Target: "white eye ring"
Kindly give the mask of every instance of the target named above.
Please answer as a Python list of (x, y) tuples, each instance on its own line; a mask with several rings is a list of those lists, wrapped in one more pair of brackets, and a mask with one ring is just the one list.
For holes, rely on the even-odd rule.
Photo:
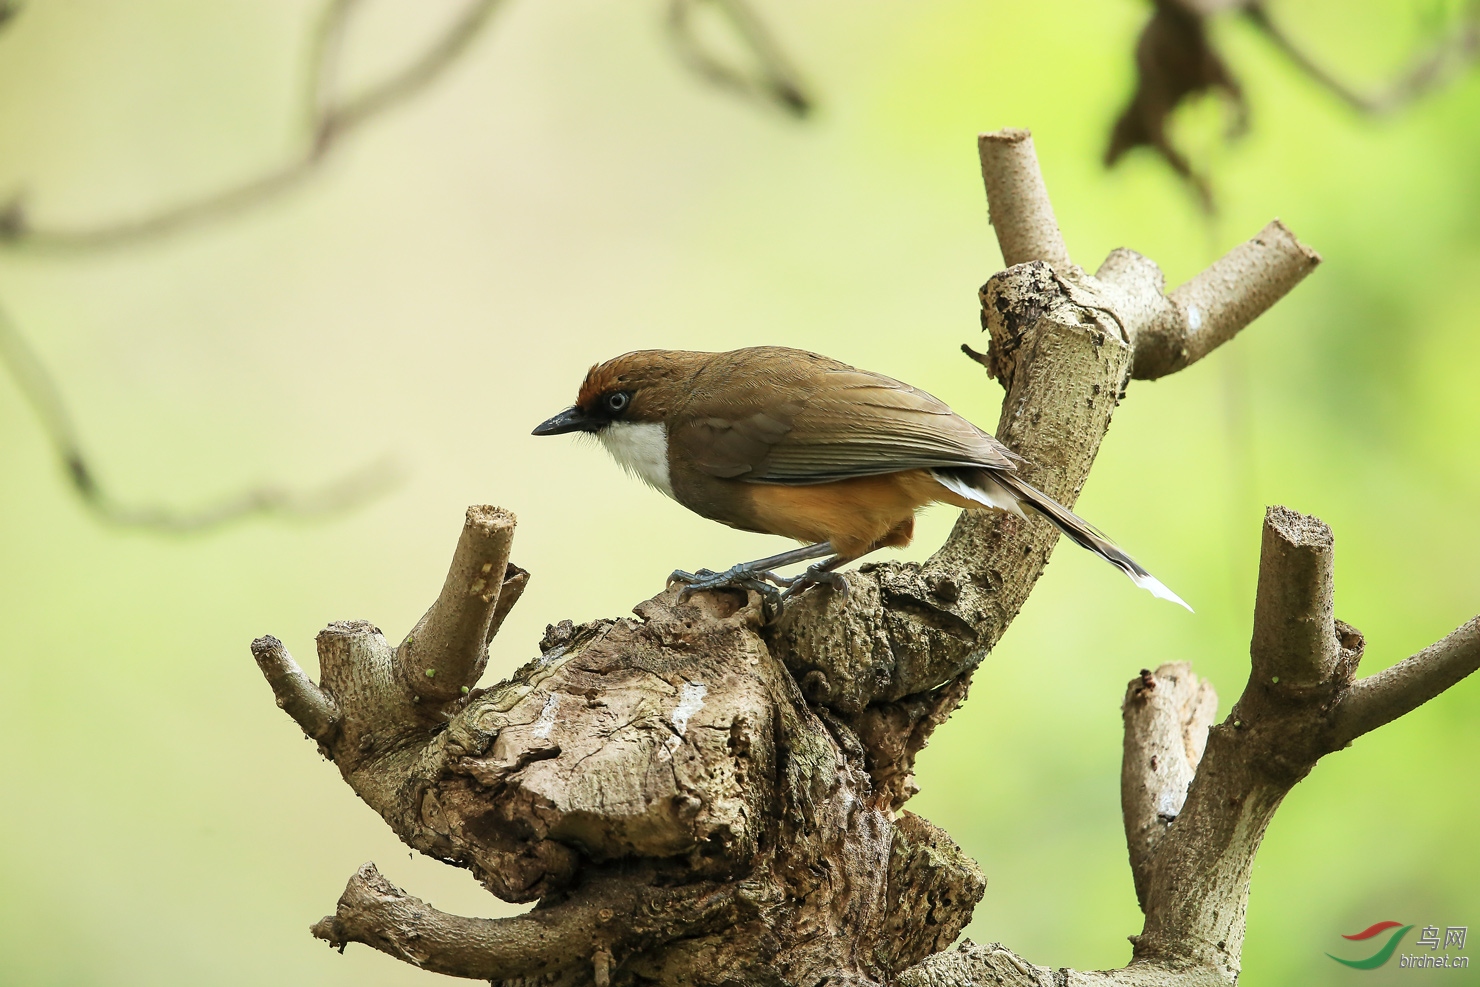
[(629, 404), (630, 398), (628, 394), (624, 392), (616, 392), (606, 397), (605, 402), (608, 410), (614, 413), (619, 413)]

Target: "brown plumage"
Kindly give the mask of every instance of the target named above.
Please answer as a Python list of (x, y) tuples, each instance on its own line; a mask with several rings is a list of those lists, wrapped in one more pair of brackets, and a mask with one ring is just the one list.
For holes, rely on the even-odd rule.
[[(1111, 542), (1072, 513), (1020, 479), (1017, 455), (931, 395), (891, 378), (861, 370), (814, 353), (782, 347), (755, 347), (722, 353), (651, 350), (627, 353), (590, 369), (574, 406), (539, 426), (534, 433), (593, 432), (622, 465), (696, 513), (736, 528), (782, 535), (814, 544), (811, 558), (826, 553), (836, 557), (809, 570), (813, 577), (878, 548), (910, 544), (917, 509), (937, 501), (968, 509), (1038, 510), (1079, 544), (1101, 555), (1155, 594), (1182, 602)], [(787, 583), (748, 563), (724, 575), (753, 583), (758, 575)]]

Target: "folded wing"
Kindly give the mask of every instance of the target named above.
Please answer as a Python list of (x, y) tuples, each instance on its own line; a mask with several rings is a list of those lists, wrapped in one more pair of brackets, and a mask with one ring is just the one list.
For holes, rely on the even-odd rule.
[[(749, 482), (803, 485), (924, 468), (965, 467), (1013, 470), (1015, 457), (999, 441), (956, 414), (935, 396), (883, 375), (861, 371), (814, 354), (794, 350), (777, 360), (778, 347), (736, 352), (741, 365), (719, 368), (726, 386), (710, 395), (701, 377), (670, 440), (706, 474)], [(747, 381), (738, 389), (735, 380)]]

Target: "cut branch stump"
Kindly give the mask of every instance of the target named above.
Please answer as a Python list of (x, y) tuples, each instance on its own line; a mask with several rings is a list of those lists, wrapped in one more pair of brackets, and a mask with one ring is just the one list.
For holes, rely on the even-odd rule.
[[(795, 984), (1230, 984), (1237, 976), (1250, 869), (1263, 832), (1284, 794), (1326, 753), (1426, 701), (1480, 664), (1480, 620), (1387, 672), (1355, 682), (1362, 636), (1332, 617), (1332, 539), (1319, 520), (1272, 507), (1266, 524), (1249, 685), (1227, 720), (1211, 728), (1217, 697), (1183, 662), (1144, 671), (1128, 687), (1122, 792), (1133, 877), (1147, 921), (1125, 970), (1083, 974), (1036, 967), (999, 945), (951, 948), (986, 888), (981, 871), (944, 832), (902, 808), (915, 791), (914, 758), (966, 695), (971, 675), (1025, 602), (1059, 536), (1047, 522), (991, 512), (964, 512), (944, 546), (926, 563), (871, 563), (848, 575), (849, 594), (813, 587), (767, 626), (756, 593), (666, 591), (634, 607), (635, 618), (551, 625), (535, 658), (500, 685), (476, 689), (491, 639), (529, 577), (508, 561), (515, 518), (498, 508), (471, 507), (440, 597), (398, 648), (367, 622), (334, 623), (319, 636), (321, 683), (312, 683), (275, 638), (259, 638), (252, 649), (280, 704), (408, 846), (470, 871), (503, 900), (538, 903), (522, 917), (490, 921), (446, 915), (391, 885), (368, 863), (313, 932), (335, 946), (358, 941), (431, 971), (508, 984), (754, 983)], [(996, 435), (1024, 459), (1028, 481), (1072, 506), (1129, 380), (1175, 373), (1225, 343), (1314, 269), (1320, 258), (1277, 222), (1169, 295), (1157, 266), (1134, 252), (1117, 249), (1092, 276), (1070, 262), (1025, 130), (982, 135), (979, 150), (993, 223), (1009, 265), (979, 291), (990, 345), (981, 359), (1007, 391)]]

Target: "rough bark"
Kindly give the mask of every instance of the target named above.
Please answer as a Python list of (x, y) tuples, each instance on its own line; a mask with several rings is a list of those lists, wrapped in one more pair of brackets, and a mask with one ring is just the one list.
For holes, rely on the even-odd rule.
[(999, 944), (973, 945), (934, 955), (899, 979), (901, 984), (919, 987), (989, 982), (1016, 985), (1103, 984), (1152, 985), (1231, 984), (1237, 981), (1252, 867), (1265, 830), (1285, 795), (1327, 754), (1423, 703), (1480, 667), (1480, 618), (1475, 618), (1435, 645), (1378, 675), (1354, 680), (1365, 644), (1358, 630), (1334, 618), (1332, 534), (1320, 520), (1277, 506), (1266, 513), (1251, 649), (1251, 674), (1241, 697), (1223, 722), (1207, 727), (1217, 700), (1184, 663), (1170, 663), (1130, 681), (1124, 709), (1126, 730), (1122, 780), (1123, 807), (1133, 875), (1146, 920), (1127, 969), (1084, 973), (1035, 967)]
[(989, 202), (990, 220), (995, 229), (1004, 263), (1009, 266), (1039, 260), (1066, 272), (1072, 265), (1039, 168), (1030, 132), (1022, 129), (1006, 129), (1001, 131), (978, 135), (978, 146), (981, 171)]
[[(1000, 946), (949, 949), (986, 887), (980, 871), (943, 832), (901, 808), (914, 791), (913, 758), (966, 695), (970, 676), (1026, 600), (1058, 537), (1046, 522), (969, 512), (928, 563), (874, 563), (848, 574), (849, 594), (814, 587), (767, 626), (756, 594), (665, 592), (634, 607), (636, 618), (550, 626), (536, 658), (499, 686), (472, 690), (492, 635), (526, 576), (507, 562), (513, 516), (492, 508), (471, 508), (441, 597), (398, 649), (368, 622), (333, 623), (319, 638), (321, 682), (315, 686), (272, 637), (252, 646), (280, 704), (339, 767), (346, 781), (409, 846), (469, 870), (498, 897), (538, 903), (523, 917), (490, 921), (446, 915), (392, 887), (367, 864), (313, 933), (335, 945), (358, 941), (434, 971), (510, 984), (709, 984), (1227, 983), (1237, 973), (1249, 864), (1279, 799), (1323, 753), (1446, 688), (1480, 661), (1480, 632), (1473, 623), (1408, 667), (1351, 685), (1361, 637), (1330, 618), (1330, 532), (1290, 512), (1272, 512), (1256, 620), (1254, 677), (1230, 720), (1208, 732), (1215, 697), (1182, 663), (1134, 679), (1126, 699), (1125, 816), (1134, 877), (1148, 919), (1127, 970), (1090, 974), (1036, 968)], [(994, 223), (1012, 265), (981, 288), (988, 368), (1007, 390), (997, 435), (1025, 459), (1028, 480), (1068, 504), (1077, 496), (1133, 367), (1175, 353), (1174, 370), (1225, 341), (1309, 271), (1317, 257), (1281, 228), (1239, 249), (1188, 288), (1215, 318), (1216, 330), (1189, 321), (1150, 260), (1119, 250), (1092, 277), (1068, 262), (1025, 132), (984, 137), (980, 149)]]
[(1217, 709), (1217, 695), (1209, 683), (1194, 676), (1187, 662), (1165, 663), (1154, 671), (1142, 670), (1140, 677), (1131, 682), (1123, 705), (1124, 733), (1121, 788), (1123, 813), (1131, 867), (1139, 903), (1145, 907), (1151, 865), (1161, 841), (1182, 810), (1190, 786), (1206, 747), (1207, 733)]

